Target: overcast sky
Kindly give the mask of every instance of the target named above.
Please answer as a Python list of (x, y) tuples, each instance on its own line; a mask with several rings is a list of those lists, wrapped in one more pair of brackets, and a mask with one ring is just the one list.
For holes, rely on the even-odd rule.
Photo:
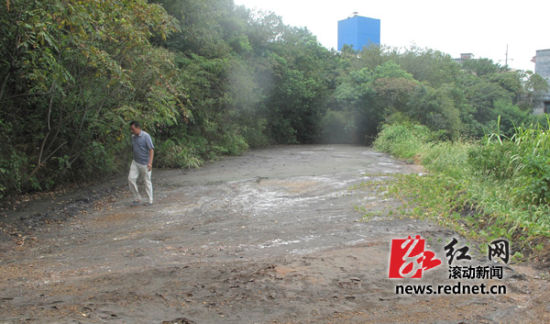
[(507, 43), (509, 47), (508, 64), (513, 68), (534, 70), (534, 64), (530, 61), (538, 49), (550, 48), (550, 0), (518, 0), (514, 1), (474, 0), (451, 1), (439, 0), (394, 0), (362, 1), (340, 0), (329, 1), (315, 0), (234, 0), (236, 4), (244, 5), (248, 8), (274, 12), (281, 17), (286, 24), (307, 27), (326, 48), (337, 48), (337, 21), (346, 18), (356, 11), (363, 16), (381, 19), (381, 44), (401, 48), (414, 45), (436, 49), (457, 57), (462, 53), (473, 53), (476, 58), (485, 57), (504, 65)]

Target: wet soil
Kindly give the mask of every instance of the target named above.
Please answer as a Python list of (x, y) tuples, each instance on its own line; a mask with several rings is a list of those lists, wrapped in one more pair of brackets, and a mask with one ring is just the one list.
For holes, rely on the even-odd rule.
[[(195, 170), (153, 170), (155, 202), (152, 206), (131, 207), (124, 177), (106, 184), (55, 198), (32, 202), (17, 211), (4, 211), (2, 222), (5, 228), (0, 245), (0, 322), (14, 323), (404, 323), (550, 323), (550, 288), (547, 269), (534, 269), (526, 265), (505, 265), (505, 279), (475, 280), (470, 283), (506, 285), (506, 295), (397, 295), (394, 287), (399, 284), (456, 284), (457, 280), (449, 279), (443, 246), (455, 236), (462, 245), (475, 246), (448, 229), (439, 227), (432, 222), (405, 218), (390, 212), (402, 202), (386, 198), (375, 183), (396, 174), (424, 172), (418, 166), (406, 164), (366, 147), (342, 145), (283, 146), (251, 151), (239, 157), (228, 157)], [(422, 279), (387, 279), (391, 238), (423, 235), (428, 245), (443, 261), (443, 266), (425, 273)], [(486, 257), (472, 249), (473, 260), (465, 264), (488, 265)], [(364, 220), (362, 208), (377, 215)], [(356, 186), (365, 181), (372, 185)]]

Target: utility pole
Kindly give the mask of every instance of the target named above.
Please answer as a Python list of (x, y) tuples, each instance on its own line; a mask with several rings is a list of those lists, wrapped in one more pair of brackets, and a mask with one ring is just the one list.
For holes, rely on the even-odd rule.
[(508, 69), (508, 43), (506, 46), (505, 62), (505, 68)]

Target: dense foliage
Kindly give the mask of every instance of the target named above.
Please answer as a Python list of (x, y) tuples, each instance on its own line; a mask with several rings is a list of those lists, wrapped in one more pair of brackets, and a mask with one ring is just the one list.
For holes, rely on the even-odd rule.
[(426, 125), (438, 138), (456, 140), (461, 136), (480, 137), (496, 128), (498, 115), (502, 134), (512, 136), (515, 126), (526, 125), (535, 119), (531, 113), (534, 100), (549, 87), (538, 75), (521, 71), (513, 71), (485, 59), (471, 60), (460, 64), (441, 52), (414, 48), (404, 51), (375, 47), (357, 53), (348, 48), (339, 53), (325, 49), (307, 29), (287, 26), (274, 14), (253, 12), (228, 0), (88, 1), (64, 0), (9, 0), (0, 4), (0, 135), (4, 139), (0, 147), (0, 195), (46, 189), (67, 181), (75, 182), (123, 170), (129, 163), (128, 120), (139, 120), (153, 136), (157, 150), (155, 165), (161, 167), (194, 167), (223, 154), (239, 154), (248, 148), (272, 144), (333, 142), (370, 144), (384, 123), (414, 121)]
[(512, 243), (517, 258), (529, 254), (536, 257), (548, 257), (547, 250), (550, 239), (550, 119), (542, 124), (536, 124), (528, 128), (518, 126), (510, 137), (496, 131), (477, 140), (441, 141), (437, 139), (437, 135), (425, 126), (412, 123), (397, 123), (384, 125), (374, 144), (375, 148), (401, 158), (415, 160), (422, 163), (427, 169), (428, 173), (420, 175), (414, 174), (399, 176), (396, 181), (389, 183), (388, 193), (407, 201), (398, 214), (433, 218), (447, 225), (453, 225), (461, 233), (485, 243), (497, 238), (508, 238)]
[(0, 13), (1, 38), (0, 55), (0, 104), (0, 135), (3, 139), (0, 149), (0, 191), (11, 192), (46, 189), (62, 181), (74, 181), (94, 177), (101, 173), (110, 172), (120, 166), (121, 154), (126, 150), (127, 121), (134, 118), (145, 120), (154, 133), (158, 126), (174, 124), (186, 113), (184, 88), (174, 64), (174, 54), (166, 49), (152, 44), (150, 38), (165, 38), (178, 27), (175, 20), (159, 5), (149, 4), (145, 1), (20, 1), (6, 1)]

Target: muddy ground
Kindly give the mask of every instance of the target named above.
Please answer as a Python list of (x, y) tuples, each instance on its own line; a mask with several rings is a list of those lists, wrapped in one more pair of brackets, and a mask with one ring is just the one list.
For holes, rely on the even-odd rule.
[[(506, 285), (506, 295), (396, 295), (396, 284), (455, 284), (458, 280), (449, 280), (443, 247), (453, 237), (470, 246), (473, 259), (464, 264), (487, 265), (487, 257), (473, 250), (474, 244), (431, 222), (403, 218), (389, 212), (401, 203), (385, 197), (375, 183), (397, 173), (424, 172), (416, 166), (403, 163), (365, 147), (341, 145), (321, 146), (284, 146), (252, 151), (238, 157), (229, 157), (194, 170), (153, 170), (153, 180), (156, 200), (153, 206), (131, 207), (124, 177), (72, 193), (31, 202), (17, 211), (3, 212), (2, 223), (4, 230), (0, 244), (0, 323), (20, 323), (398, 323), (550, 323), (550, 288), (547, 269), (535, 269), (525, 265), (506, 265), (504, 280), (477, 280), (469, 282)], [(424, 274), (424, 279), (388, 280), (388, 264), (391, 239), (416, 234), (426, 237), (429, 247), (444, 261), (441, 266)], [(378, 215), (365, 221), (361, 207)], [(366, 181), (372, 185), (354, 186)]]

